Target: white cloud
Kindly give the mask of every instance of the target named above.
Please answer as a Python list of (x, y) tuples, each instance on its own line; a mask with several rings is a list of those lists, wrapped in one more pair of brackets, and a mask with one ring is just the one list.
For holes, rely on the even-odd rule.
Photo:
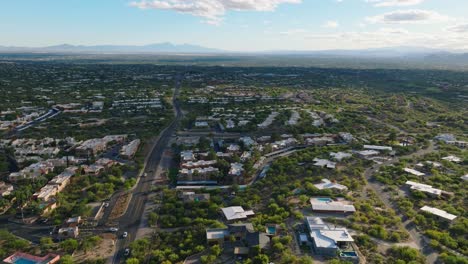
[(449, 18), (438, 13), (434, 11), (424, 10), (398, 10), (371, 17), (366, 18), (367, 21), (373, 23), (397, 24), (408, 23), (425, 23), (438, 21), (449, 20)]
[(449, 30), (447, 31), (458, 33), (468, 33), (468, 24), (461, 24), (453, 26), (452, 26), (446, 29)]
[(335, 28), (339, 27), (339, 23), (336, 21), (335, 21), (329, 20), (331, 21), (326, 21), (322, 26), (322, 27), (327, 28)]
[(426, 0), (366, 0), (366, 2), (372, 3), (377, 7), (383, 7), (402, 6), (411, 6), (420, 4), (424, 2)]
[(307, 33), (308, 31), (304, 29), (290, 29), (292, 30), (289, 30), (285, 31), (279, 33), (282, 35), (295, 35)]
[(302, 0), (154, 0), (150, 1), (146, 0), (137, 1), (131, 2), (130, 5), (141, 9), (151, 9), (172, 10), (177, 12), (189, 14), (204, 18), (208, 24), (217, 24), (221, 23), (226, 12), (231, 11), (274, 11), (280, 4), (297, 4), (302, 2)]

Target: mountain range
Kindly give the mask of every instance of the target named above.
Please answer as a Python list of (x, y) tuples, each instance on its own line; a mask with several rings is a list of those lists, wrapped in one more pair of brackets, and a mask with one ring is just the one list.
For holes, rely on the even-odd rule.
[(439, 59), (448, 57), (453, 58), (459, 58), (463, 60), (468, 57), (468, 50), (448, 50), (420, 47), (410, 47), (406, 46), (351, 50), (326, 50), (312, 51), (278, 50), (251, 52), (246, 52), (230, 51), (219, 49), (211, 48), (190, 44), (173, 44), (168, 42), (160, 43), (139, 46), (133, 45), (98, 45), (92, 46), (64, 44), (60, 45), (41, 47), (26, 47), (0, 46), (0, 53), (60, 53), (105, 54), (143, 54), (147, 53), (164, 54), (240, 54), (254, 55), (256, 54), (265, 55), (305, 55), (317, 57), (358, 57), (369, 58), (376, 57), (380, 58), (411, 57), (429, 57), (433, 59)]
[(135, 45), (97, 45), (93, 46), (75, 45), (66, 44), (43, 47), (12, 47), (0, 46), (0, 52), (29, 52), (46, 53), (53, 52), (76, 53), (110, 53), (114, 54), (123, 53), (223, 53), (224, 51), (216, 49), (208, 48), (196, 45), (186, 44), (174, 44), (166, 42), (165, 43), (161, 43), (137, 46)]

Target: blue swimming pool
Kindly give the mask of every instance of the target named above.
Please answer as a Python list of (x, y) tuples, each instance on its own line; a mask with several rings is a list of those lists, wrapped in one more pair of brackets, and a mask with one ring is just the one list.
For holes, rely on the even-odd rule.
[(357, 257), (357, 253), (353, 251), (344, 251), (340, 253), (340, 256), (343, 257)]
[(26, 258), (18, 258), (14, 260), (14, 263), (17, 264), (37, 264), (37, 262)]
[(268, 234), (275, 234), (276, 232), (276, 227), (272, 226), (271, 226), (267, 228)]
[(318, 201), (325, 202), (332, 202), (332, 199), (330, 198), (317, 198)]

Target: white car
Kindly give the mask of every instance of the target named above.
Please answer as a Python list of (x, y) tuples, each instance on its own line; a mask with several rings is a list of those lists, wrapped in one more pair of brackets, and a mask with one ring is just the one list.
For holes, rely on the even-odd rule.
[(118, 232), (119, 229), (115, 227), (111, 227), (110, 229), (109, 227), (109, 231), (112, 232)]
[(126, 232), (124, 232), (122, 236), (123, 238), (127, 238), (128, 237), (128, 233)]
[(129, 256), (130, 254), (130, 249), (128, 248), (126, 248), (124, 252), (125, 257), (126, 256)]

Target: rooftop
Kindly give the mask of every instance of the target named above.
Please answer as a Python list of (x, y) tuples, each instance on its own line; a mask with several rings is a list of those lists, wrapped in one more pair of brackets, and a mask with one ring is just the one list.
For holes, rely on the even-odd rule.
[(427, 206), (423, 206), (421, 209), (421, 210), (438, 216), (442, 218), (446, 219), (450, 221), (454, 220), (457, 216), (446, 212), (446, 211), (439, 209)]
[(233, 207), (222, 208), (222, 211), (228, 221), (229, 220), (244, 219), (248, 217), (249, 216), (254, 215), (254, 213), (252, 210), (246, 211), (240, 206), (231, 206)]
[(336, 183), (329, 181), (331, 180), (326, 179), (322, 179), (322, 183), (316, 184), (314, 186), (319, 189), (321, 190), (326, 189), (333, 189), (342, 190), (346, 190), (348, 189), (346, 186)]
[(310, 202), (314, 211), (320, 211), (341, 212), (355, 212), (356, 210), (354, 206), (343, 201), (334, 201), (329, 198), (312, 198), (311, 197)]

